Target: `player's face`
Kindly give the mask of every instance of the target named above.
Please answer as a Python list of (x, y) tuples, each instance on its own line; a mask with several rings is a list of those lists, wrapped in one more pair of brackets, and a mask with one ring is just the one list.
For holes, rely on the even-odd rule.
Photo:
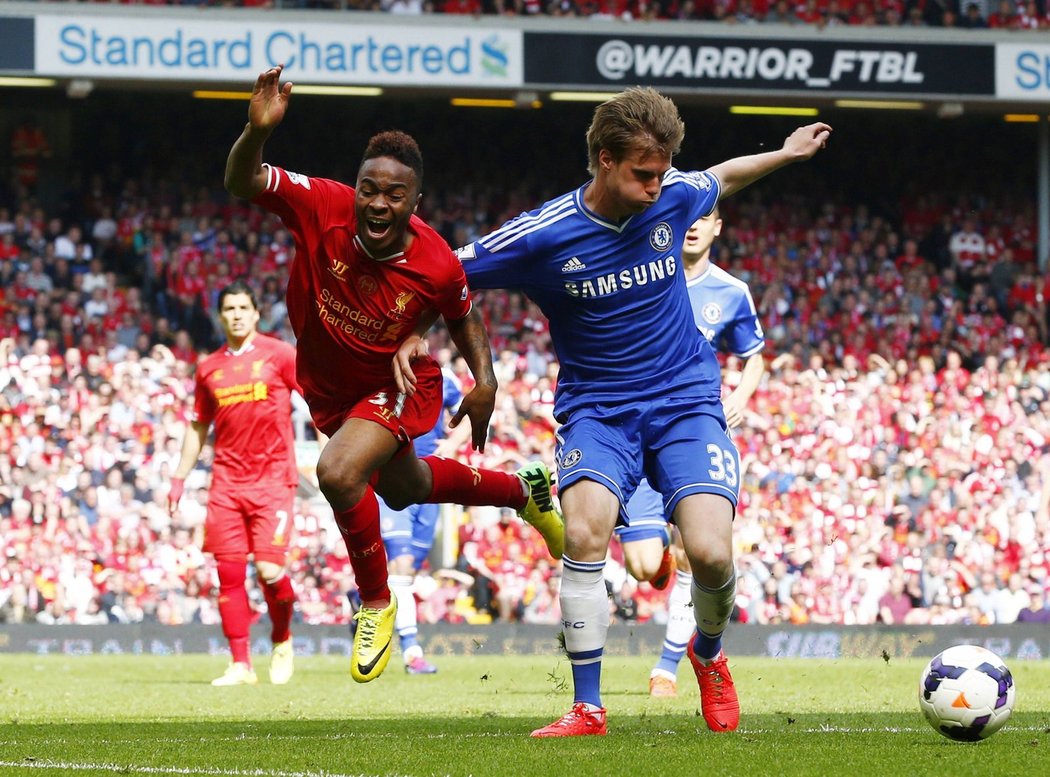
[(409, 167), (390, 157), (377, 157), (364, 162), (359, 170), (356, 189), (355, 208), (358, 223), (357, 235), (363, 245), (373, 257), (382, 258), (403, 250), (407, 246), (409, 220), (417, 205), (420, 197), (418, 181), (414, 171)]
[(663, 178), (671, 165), (670, 156), (662, 153), (648, 153), (644, 150), (633, 150), (621, 160), (615, 161), (607, 151), (603, 150), (598, 158), (606, 173), (604, 180), (611, 200), (623, 216), (641, 213), (655, 203), (661, 193)]
[(228, 294), (224, 299), (219, 315), (222, 326), (228, 342), (239, 343), (255, 331), (259, 318), (259, 311), (253, 306), (250, 296), (246, 294)]
[(714, 240), (720, 233), (722, 226), (722, 219), (710, 214), (695, 221), (690, 227), (685, 236), (683, 247), (683, 254), (701, 256), (709, 250)]

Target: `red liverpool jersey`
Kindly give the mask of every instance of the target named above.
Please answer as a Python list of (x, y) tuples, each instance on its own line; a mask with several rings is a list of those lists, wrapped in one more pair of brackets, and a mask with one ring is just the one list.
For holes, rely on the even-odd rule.
[[(404, 253), (379, 261), (366, 254), (355, 240), (354, 188), (332, 180), (308, 177), (268, 165), (267, 188), (254, 199), (256, 203), (280, 216), (295, 239), (296, 251), (287, 294), (288, 315), (298, 343), (297, 377), (308, 401), (314, 399), (352, 401), (393, 384), (392, 359), (397, 349), (422, 317), (438, 313), (447, 320), (458, 320), (469, 314), (471, 303), (463, 266), (441, 236), (422, 220), (413, 215), (409, 228), (415, 238)], [(413, 369), (419, 374), (439, 369), (436, 363), (428, 359)]]
[(295, 461), (290, 392), (297, 389), (295, 377), (295, 349), (291, 344), (257, 333), (238, 353), (225, 346), (202, 359), (197, 366), (193, 420), (205, 424), (215, 424), (215, 458), (213, 468), (213, 487), (268, 487), (298, 484), (298, 474)]

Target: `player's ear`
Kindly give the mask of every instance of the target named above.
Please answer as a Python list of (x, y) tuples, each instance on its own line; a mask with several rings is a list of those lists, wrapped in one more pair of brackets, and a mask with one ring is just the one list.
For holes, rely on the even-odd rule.
[(422, 192), (419, 192), (416, 196), (415, 203), (413, 207), (413, 214), (417, 211), (421, 203), (423, 196)]

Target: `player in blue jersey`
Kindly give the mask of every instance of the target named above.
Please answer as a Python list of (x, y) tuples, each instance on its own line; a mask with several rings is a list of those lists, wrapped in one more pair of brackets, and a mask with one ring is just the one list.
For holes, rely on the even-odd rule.
[[(613, 529), (643, 476), (664, 496), (664, 510), (676, 524), (693, 571), (692, 597), (697, 634), (687, 648), (701, 687), (701, 706), (708, 727), (719, 732), (737, 728), (740, 708), (720, 641), (736, 598), (731, 532), (738, 488), (738, 453), (728, 436), (720, 396), (720, 368), (712, 347), (696, 328), (681, 266), (681, 246), (693, 221), (712, 212), (718, 201), (781, 167), (813, 156), (826, 143), (832, 128), (820, 122), (794, 130), (779, 150), (731, 159), (702, 172), (683, 172), (670, 165), (684, 138), (684, 125), (673, 102), (650, 88), (630, 88), (597, 107), (587, 134), (590, 182), (516, 218), (459, 251), (472, 288), (514, 287), (523, 289), (546, 315), (560, 367), (554, 412), (560, 422), (558, 459), (561, 504), (566, 523), (560, 600), (566, 651), (571, 662), (575, 693), (573, 708), (556, 722), (532, 732), (537, 737), (606, 734), (606, 711), (600, 699), (601, 662), (610, 620), (603, 570)], [(395, 357), (395, 376), (401, 391), (412, 386), (411, 359), (426, 351), (419, 336), (408, 338)]]
[[(434, 674), (438, 669), (424, 658), (423, 650), (418, 641), (417, 607), (412, 589), (415, 577), (430, 553), (440, 512), (437, 504), (416, 504), (402, 510), (393, 510), (380, 497), (380, 527), (389, 562), (389, 586), (398, 603), (395, 619), (395, 628), (399, 638), (405, 669), (409, 674)], [(443, 438), (448, 413), (453, 415), (463, 394), (459, 381), (448, 369), (443, 369), (443, 413), (433, 430), (415, 439), (417, 455), (428, 456), (436, 453), (439, 441)]]
[[(686, 234), (682, 250), (683, 269), (696, 327), (719, 352), (732, 354), (745, 361), (739, 382), (722, 402), (727, 424), (731, 430), (742, 423), (744, 409), (759, 384), (765, 369), (763, 357), (764, 335), (748, 285), (710, 262), (711, 245), (723, 226), (717, 207), (712, 213), (694, 222)], [(662, 590), (674, 575), (675, 584), (668, 600), (668, 621), (661, 655), (650, 676), (650, 693), (655, 696), (676, 696), (676, 674), (678, 665), (696, 628), (691, 607), (692, 573), (678, 535), (671, 544), (671, 529), (664, 515), (662, 498), (643, 480), (625, 508), (630, 523), (617, 525), (615, 532), (623, 547), (627, 569), (638, 580), (648, 580)]]

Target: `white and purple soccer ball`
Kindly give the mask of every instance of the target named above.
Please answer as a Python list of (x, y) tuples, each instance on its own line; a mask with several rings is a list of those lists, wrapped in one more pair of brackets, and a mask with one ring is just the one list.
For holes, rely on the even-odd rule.
[(957, 741), (977, 741), (988, 738), (1003, 727), (1011, 715), (1015, 701), (1015, 686), (1011, 673), (999, 656), (987, 649), (973, 645), (956, 645), (945, 650), (933, 658), (922, 673), (919, 691), (919, 705), (929, 723), (944, 736)]

